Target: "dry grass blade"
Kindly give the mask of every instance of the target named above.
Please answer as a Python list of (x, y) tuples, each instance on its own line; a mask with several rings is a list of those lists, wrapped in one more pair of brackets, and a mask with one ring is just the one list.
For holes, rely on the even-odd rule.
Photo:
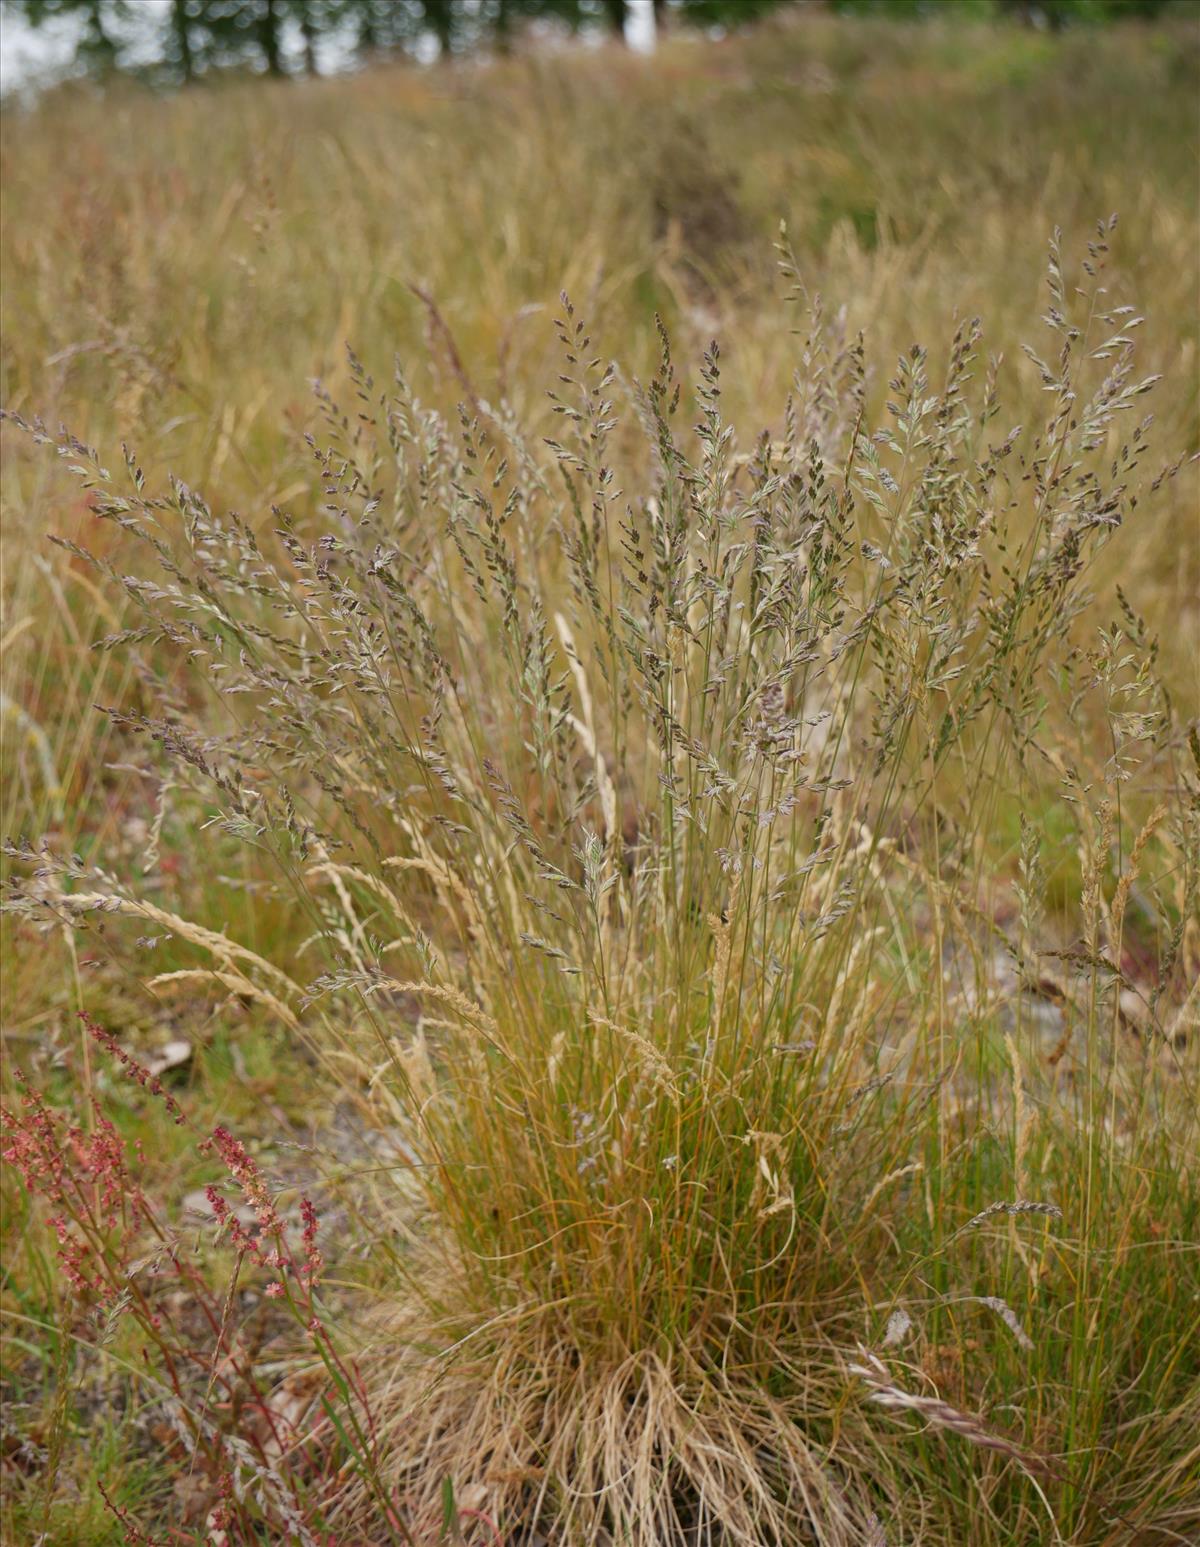
[(977, 1416), (960, 1410), (939, 1398), (915, 1394), (898, 1385), (882, 1361), (868, 1350), (860, 1346), (860, 1358), (866, 1362), (848, 1364), (848, 1371), (870, 1386), (870, 1400), (892, 1410), (913, 1412), (935, 1427), (949, 1430), (973, 1445), (999, 1453), (1015, 1461), (1028, 1472), (1039, 1475), (1049, 1474), (1053, 1470), (1044, 1459), (1019, 1447), (1015, 1443), (991, 1429)]

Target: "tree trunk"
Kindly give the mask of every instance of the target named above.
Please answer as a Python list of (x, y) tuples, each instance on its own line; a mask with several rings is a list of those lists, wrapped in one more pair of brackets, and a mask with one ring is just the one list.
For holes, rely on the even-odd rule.
[(453, 35), (454, 30), (453, 21), (452, 0), (423, 0), (423, 8), (426, 22), (437, 38), (439, 49), (439, 59), (443, 62), (449, 61), (452, 55)]
[(87, 46), (96, 58), (102, 62), (105, 68), (115, 67), (116, 46), (105, 30), (102, 8), (102, 0), (90, 0), (87, 24), (88, 31)]
[(506, 56), (511, 52), (512, 40), (512, 27), (511, 0), (498, 0), (494, 23), (494, 33), (497, 52)]
[(319, 74), (316, 56), (316, 34), (310, 9), (306, 6), (302, 10), (300, 16), (300, 28), (303, 42), (305, 71), (310, 76), (315, 76)]
[(260, 15), (258, 29), (259, 41), (266, 64), (267, 72), (271, 77), (279, 77), (284, 74), (280, 53), (279, 18), (277, 7), (277, 0), (265, 0), (264, 7)]
[(195, 79), (195, 64), (191, 41), (190, 20), (188, 13), (188, 0), (172, 0), (171, 27), (182, 81), (188, 85)]
[(604, 9), (608, 19), (612, 35), (617, 41), (625, 42), (625, 28), (627, 8), (627, 0), (604, 0)]

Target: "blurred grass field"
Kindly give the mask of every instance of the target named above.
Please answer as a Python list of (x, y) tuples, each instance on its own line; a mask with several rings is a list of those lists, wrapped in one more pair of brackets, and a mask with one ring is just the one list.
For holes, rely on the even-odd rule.
[[(153, 484), (172, 474), (264, 529), (275, 506), (316, 521), (308, 432), (321, 422), (310, 379), (347, 401), (354, 391), (347, 344), (382, 378), (399, 355), (423, 399), (452, 414), (460, 400), (507, 404), (531, 435), (548, 434), (559, 351), (551, 322), (564, 289), (587, 317), (597, 348), (639, 376), (653, 371), (661, 314), (682, 357), (722, 340), (724, 412), (773, 434), (802, 342), (781, 320), (774, 245), (782, 223), (832, 328), (866, 329), (881, 361), (978, 313), (987, 321), (982, 350), (1006, 348), (1000, 374), (1007, 422), (1041, 423), (1045, 397), (1037, 366), (1012, 347), (1043, 307), (1046, 241), (1060, 227), (1064, 250), (1083, 251), (1100, 218), (1119, 213), (1105, 280), (1111, 305), (1137, 308), (1139, 370), (1166, 378), (1154, 399), (1153, 453), (1163, 465), (1200, 447), (1199, 14), (1183, 5), (1168, 25), (1055, 35), (969, 24), (893, 25), (808, 16), (719, 42), (673, 37), (650, 59), (611, 49), (433, 69), (379, 67), (357, 77), (293, 84), (227, 80), (171, 97), (66, 86), (4, 116), (0, 400), (6, 409), (67, 428), (112, 467), (126, 442)], [(290, 965), (311, 923), (264, 888), (252, 851), (215, 834), (199, 843), (187, 811), (135, 770), (136, 744), (95, 708), (128, 701), (137, 677), (128, 657), (89, 648), (126, 623), (120, 598), (46, 538), (51, 533), (124, 557), (119, 533), (96, 524), (67, 471), (6, 425), (2, 428), (4, 835), (41, 840), (122, 876), (150, 872), (156, 904)], [(156, 1005), (125, 961), (7, 918), (3, 920), (4, 1050), (68, 1097), (82, 1057), (75, 1010), (116, 1015), (149, 1047), (181, 1035), (193, 1046), (182, 1078), (199, 1114), (261, 1132), (325, 1122), (325, 1099), (252, 1006)], [(1160, 664), (1183, 718), (1196, 714), (1200, 623), (1200, 498), (1194, 462), (1163, 486), (1141, 525), (1100, 561), (1097, 604), (1079, 630), (1111, 616), (1115, 581), (1161, 639)], [(34, 1467), (8, 1448), (11, 1540), (98, 1543), (121, 1539), (88, 1482), (100, 1464), (130, 1508), (162, 1486), (153, 1462), (92, 1365), (81, 1366), (59, 1490), (46, 1526)], [(69, 1361), (46, 1229), (12, 1193), (6, 1215), (7, 1394), (19, 1433), (46, 1438)], [(130, 1103), (125, 1129), (163, 1146), (155, 1157), (177, 1196), (203, 1174)], [(187, 965), (187, 949), (165, 942), (153, 970)], [(876, 410), (889, 393), (883, 370), (866, 383)]]
[[(550, 418), (542, 384), (553, 371), (552, 307), (565, 289), (633, 371), (650, 363), (660, 313), (685, 353), (720, 337), (730, 362), (727, 407), (751, 419), (786, 389), (797, 341), (779, 327), (773, 245), (782, 219), (805, 264), (805, 281), (888, 359), (956, 317), (985, 316), (991, 348), (1015, 337), (1041, 304), (1045, 243), (1058, 226), (1067, 249), (1084, 245), (1098, 219), (1117, 211), (1109, 299), (1139, 308), (1143, 364), (1170, 382), (1154, 409), (1160, 455), (1195, 449), (1197, 416), (1197, 29), (1183, 13), (1176, 27), (1048, 36), (1021, 30), (849, 23), (814, 17), (717, 44), (678, 38), (648, 61), (614, 51), (436, 71), (397, 69), (300, 86), (229, 82), (172, 98), (68, 88), (5, 120), (2, 401), (106, 451), (128, 442), (150, 474), (168, 467), (212, 500), (251, 513), (303, 499), (313, 402), (303, 384), (319, 377), (336, 396), (347, 380), (347, 343), (376, 371), (431, 355), (423, 394), (451, 408), (466, 392), (505, 399), (532, 430)], [(73, 843), (98, 822), (94, 670), (79, 646), (112, 627), (103, 602), (60, 565), (48, 574), (47, 530), (72, 537), (87, 517), (46, 463), (7, 438), (4, 484), (8, 693), (21, 712), (5, 810), (7, 832), (64, 831)], [(1195, 541), (1195, 476), (1183, 477), (1121, 557), (1132, 603), (1162, 621), (1173, 680), (1194, 690), (1200, 547)], [(1027, 422), (1042, 390), (1034, 365), (1010, 351), (1003, 380), (1009, 409)], [(50, 767), (63, 795), (46, 799)]]

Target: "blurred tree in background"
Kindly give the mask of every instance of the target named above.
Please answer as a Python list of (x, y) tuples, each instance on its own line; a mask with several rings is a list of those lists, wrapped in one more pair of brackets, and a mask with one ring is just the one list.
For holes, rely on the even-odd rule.
[(9, 9), (21, 14), (34, 26), (40, 26), (47, 21), (62, 18), (78, 19), (79, 29), (77, 48), (78, 58), (82, 65), (104, 72), (116, 67), (120, 50), (119, 31), (133, 19), (129, 0), (18, 0)]
[[(387, 53), (444, 59), (483, 48), (509, 53), (522, 33), (551, 29), (570, 34), (592, 33), (625, 39), (635, 11), (635, 0), (156, 0), (3, 0), (6, 13), (37, 29), (50, 21), (76, 24), (75, 72), (100, 76), (119, 70), (186, 85), (215, 69), (241, 69), (278, 77), (344, 67)], [(657, 30), (687, 27), (726, 31), (787, 11), (823, 8), (843, 13), (921, 19), (930, 17), (995, 18), (1053, 31), (1126, 19), (1149, 20), (1191, 0), (648, 0)]]

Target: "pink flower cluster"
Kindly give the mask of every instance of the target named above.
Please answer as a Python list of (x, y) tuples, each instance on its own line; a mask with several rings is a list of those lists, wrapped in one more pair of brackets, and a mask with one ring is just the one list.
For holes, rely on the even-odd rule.
[(314, 1206), (307, 1197), (302, 1197), (300, 1207), (302, 1222), (302, 1240), (304, 1255), (303, 1273), (306, 1281), (310, 1287), (316, 1283), (324, 1266), (323, 1257), (317, 1245), (318, 1218)]
[[(224, 1126), (218, 1126), (210, 1138), (200, 1145), (201, 1153), (209, 1154), (215, 1151), (254, 1212), (261, 1235), (273, 1237), (281, 1233), (282, 1225), (259, 1167), (239, 1141)], [(213, 1187), (207, 1189), (209, 1200), (222, 1224), (228, 1224), (235, 1243), (241, 1248), (251, 1251), (252, 1255), (262, 1256), (259, 1246), (245, 1231)]]
[[(302, 1261), (298, 1264), (284, 1244), (284, 1223), (277, 1210), (259, 1166), (247, 1152), (244, 1145), (221, 1125), (200, 1147), (202, 1153), (216, 1153), (241, 1191), (257, 1222), (257, 1233), (253, 1234), (244, 1226), (217, 1187), (211, 1185), (206, 1188), (206, 1195), (220, 1229), (227, 1232), (236, 1248), (263, 1266), (281, 1272), (291, 1269), (311, 1292), (325, 1264), (317, 1243), (319, 1222), (315, 1207), (307, 1197), (302, 1197), (300, 1205), (302, 1228)], [(265, 1290), (268, 1297), (277, 1298), (286, 1293), (283, 1281), (275, 1281)], [(264, 1248), (264, 1241), (276, 1243), (271, 1251)]]
[(124, 1146), (112, 1123), (96, 1108), (95, 1126), (89, 1133), (46, 1106), (40, 1095), (28, 1089), (20, 1073), (15, 1076), (21, 1088), (21, 1112), (0, 1109), (0, 1127), (4, 1141), (1, 1157), (18, 1171), (28, 1191), (44, 1198), (53, 1210), (49, 1222), (58, 1240), (57, 1255), (66, 1278), (80, 1295), (94, 1294), (106, 1305), (118, 1297), (110, 1276), (103, 1272), (104, 1253), (115, 1232), (126, 1240), (147, 1212), (141, 1190), (128, 1174)]

